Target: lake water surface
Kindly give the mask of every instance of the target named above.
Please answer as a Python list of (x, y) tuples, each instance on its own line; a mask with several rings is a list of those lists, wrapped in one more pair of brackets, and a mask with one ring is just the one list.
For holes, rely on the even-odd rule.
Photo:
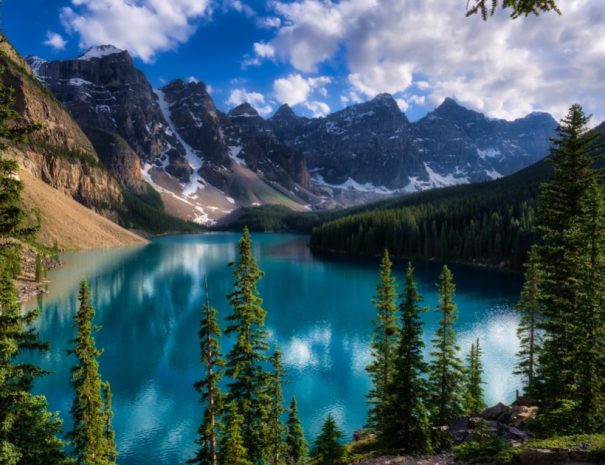
[[(237, 259), (238, 234), (222, 233), (160, 238), (143, 247), (78, 252), (63, 255), (65, 266), (50, 273), (49, 295), (37, 300), (43, 311), (39, 324), (41, 336), (52, 344), (51, 352), (36, 361), (53, 373), (37, 384), (38, 391), (47, 395), (52, 410), (60, 411), (70, 429), (68, 414), (72, 398), (68, 372), (73, 360), (66, 355), (69, 340), (73, 337), (72, 320), (77, 307), (78, 282), (84, 277), (88, 278), (101, 329), (96, 342), (106, 350), (101, 358), (102, 376), (111, 382), (114, 400), (116, 436), (122, 465), (181, 464), (191, 457), (196, 430), (202, 415), (192, 384), (202, 376), (198, 348), (199, 310), (203, 302), (203, 278), (208, 275), (211, 302), (225, 317), (230, 311), (225, 297), (234, 283), (228, 263)], [(317, 434), (328, 411), (333, 413), (348, 436), (364, 424), (366, 414), (365, 395), (370, 386), (365, 367), (369, 361), (368, 347), (374, 314), (371, 302), (377, 277), (377, 264), (323, 259), (312, 256), (306, 246), (306, 236), (275, 234), (254, 234), (254, 252), (265, 275), (259, 286), (267, 313), (267, 329), (283, 351), (289, 379), (284, 398), (296, 395), (305, 429), (311, 439)], [(461, 266), (452, 266), (457, 286), (459, 343), (465, 353), (474, 339), (480, 336), (484, 351), (487, 402), (510, 401), (519, 382), (511, 373), (518, 345), (516, 335), (517, 317), (512, 310), (521, 286), (520, 276)], [(426, 328), (425, 341), (429, 342), (438, 322), (436, 284), (441, 265), (420, 261), (415, 263), (419, 289), (431, 310), (425, 314)], [(399, 283), (403, 281), (405, 263), (394, 266)]]

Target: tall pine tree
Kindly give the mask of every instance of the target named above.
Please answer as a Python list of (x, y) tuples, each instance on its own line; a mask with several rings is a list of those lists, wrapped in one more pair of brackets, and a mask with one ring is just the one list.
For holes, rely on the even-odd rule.
[(464, 377), (464, 370), (461, 361), (458, 356), (459, 349), (454, 324), (457, 318), (456, 311), (456, 306), (454, 302), (455, 288), (452, 274), (448, 267), (444, 266), (437, 285), (439, 290), (439, 301), (438, 310), (442, 315), (437, 332), (433, 340), (433, 349), (431, 353), (432, 359), (429, 366), (429, 383), (431, 418), (433, 423), (437, 425), (448, 425), (463, 412), (462, 400), (462, 392)]
[(380, 434), (385, 430), (385, 418), (388, 400), (387, 395), (387, 387), (392, 380), (397, 338), (397, 321), (396, 317), (397, 307), (397, 290), (396, 281), (392, 274), (392, 264), (387, 250), (385, 249), (379, 269), (379, 282), (376, 287), (376, 295), (372, 301), (376, 309), (376, 319), (373, 323), (374, 327), (371, 346), (372, 362), (366, 367), (374, 386), (367, 395), (369, 407), (368, 420), (368, 426)]
[(282, 355), (277, 346), (270, 360), (273, 370), (269, 377), (267, 397), (269, 407), (266, 427), (267, 435), (264, 447), (263, 454), (265, 458), (264, 463), (267, 465), (282, 465), (286, 463), (287, 449), (285, 440), (286, 432), (286, 428), (282, 420), (285, 411), (283, 404), (282, 384), (285, 379)]
[(287, 430), (286, 444), (287, 450), (287, 465), (303, 465), (307, 462), (308, 448), (307, 440), (306, 442), (302, 424), (298, 416), (298, 411), (296, 398), (293, 397), (288, 411)]
[(253, 463), (262, 460), (262, 446), (266, 441), (267, 405), (262, 399), (267, 388), (268, 376), (263, 367), (263, 363), (267, 360), (268, 334), (264, 328), (266, 312), (263, 308), (257, 285), (263, 274), (253, 257), (249, 230), (246, 228), (239, 243), (239, 260), (233, 274), (235, 278), (234, 291), (228, 296), (233, 312), (227, 319), (229, 324), (224, 332), (228, 335), (235, 335), (235, 342), (227, 356), (226, 373), (232, 380), (229, 384), (228, 401), (236, 403), (239, 413), (243, 417), (242, 432), (244, 444)]
[(0, 463), (14, 465), (64, 465), (69, 463), (63, 449), (65, 444), (58, 437), (61, 431), (62, 423), (58, 416), (49, 412), (45, 397), (32, 394), (33, 381), (47, 373), (37, 366), (21, 361), (21, 357), (28, 352), (45, 352), (49, 347), (40, 341), (36, 332), (32, 327), (38, 316), (38, 311), (22, 312), (18, 302), (18, 295), (13, 283), (11, 274), (0, 266)]
[(579, 319), (573, 328), (574, 332), (571, 338), (575, 343), (576, 354), (576, 371), (574, 399), (578, 406), (576, 414), (580, 432), (605, 431), (605, 200), (605, 190), (595, 179), (589, 187), (579, 216), (577, 226), (580, 243), (585, 244), (586, 255), (582, 269), (582, 289)]
[[(603, 322), (600, 298), (602, 233), (598, 226), (601, 222), (597, 190), (602, 183), (602, 173), (594, 166), (604, 148), (596, 143), (600, 135), (589, 129), (589, 119), (579, 105), (573, 105), (557, 129), (557, 137), (553, 139), (550, 160), (553, 167), (553, 176), (542, 186), (538, 201), (538, 222), (537, 229), (539, 240), (536, 246), (536, 256), (540, 273), (539, 296), (542, 316), (538, 326), (545, 333), (539, 356), (536, 389), (542, 407), (539, 414), (552, 431), (563, 433), (588, 431), (597, 420), (581, 421), (591, 415), (586, 409), (596, 401), (590, 390), (602, 397), (602, 388), (595, 384), (593, 376), (603, 378), (600, 357), (593, 357)], [(579, 368), (578, 361), (589, 364), (590, 368)], [(579, 370), (585, 373), (579, 377)]]
[(103, 353), (96, 346), (94, 335), (100, 328), (93, 323), (95, 315), (95, 310), (89, 303), (89, 287), (84, 279), (80, 286), (79, 301), (80, 305), (76, 315), (74, 326), (77, 332), (76, 337), (71, 342), (74, 347), (67, 352), (76, 356), (77, 364), (72, 368), (71, 381), (75, 394), (70, 412), (73, 418), (73, 429), (68, 436), (72, 442), (75, 458), (80, 465), (113, 465), (116, 461), (116, 451), (113, 432), (110, 421), (112, 415), (110, 390), (107, 383), (102, 380), (99, 371), (98, 357)]
[(476, 415), (483, 411), (486, 407), (484, 399), (483, 380), (483, 367), (481, 358), (483, 353), (480, 344), (480, 339), (478, 338), (471, 345), (470, 351), (467, 357), (465, 394), (464, 399), (464, 410), (467, 415)]
[[(18, 170), (17, 162), (2, 156), (10, 143), (23, 142), (27, 136), (39, 128), (39, 125), (28, 123), (15, 109), (14, 89), (4, 83), (5, 68), (0, 64), (0, 239), (6, 238), (31, 239), (39, 229), (39, 222), (28, 221), (30, 214), (22, 207), (21, 196), (23, 184), (16, 175)], [(14, 276), (20, 271), (20, 249), (15, 243), (8, 241), (0, 241), (0, 264)]]
[(524, 394), (531, 396), (535, 394), (535, 377), (537, 366), (538, 351), (540, 344), (540, 336), (537, 328), (541, 313), (540, 308), (540, 272), (538, 266), (537, 257), (535, 248), (532, 248), (526, 264), (525, 279), (521, 295), (516, 307), (520, 315), (520, 320), (517, 332), (520, 345), (520, 349), (517, 355), (517, 364), (514, 373), (522, 377), (524, 385)]
[(195, 388), (200, 395), (200, 401), (205, 408), (202, 422), (198, 430), (198, 437), (195, 443), (199, 446), (195, 456), (187, 463), (203, 465), (218, 465), (218, 439), (220, 431), (219, 419), (222, 412), (222, 395), (219, 384), (221, 380), (224, 363), (222, 359), (219, 340), (221, 332), (218, 322), (218, 311), (211, 306), (209, 298), (208, 282), (206, 277), (205, 282), (205, 302), (201, 311), (201, 322), (198, 334), (200, 346), (200, 358), (205, 370), (205, 377), (195, 384)]
[(381, 440), (387, 448), (401, 450), (406, 453), (415, 454), (422, 454), (431, 451), (431, 427), (427, 408), (425, 404), (427, 396), (426, 375), (428, 367), (423, 358), (423, 350), (425, 346), (422, 338), (423, 334), (422, 314), (426, 309), (420, 306), (422, 299), (418, 291), (411, 262), (407, 266), (405, 288), (399, 309), (401, 322), (394, 363), (393, 378), (388, 387), (388, 404), (385, 427)]

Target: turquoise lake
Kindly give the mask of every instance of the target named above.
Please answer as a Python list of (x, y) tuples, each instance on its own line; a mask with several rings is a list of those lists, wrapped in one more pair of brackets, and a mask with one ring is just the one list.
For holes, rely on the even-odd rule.
[[(36, 384), (37, 390), (47, 395), (51, 408), (62, 413), (67, 431), (72, 394), (69, 382), (71, 359), (65, 354), (73, 334), (72, 326), (79, 281), (84, 277), (88, 278), (97, 314), (96, 322), (102, 326), (96, 342), (106, 350), (100, 360), (103, 377), (110, 380), (114, 397), (115, 425), (120, 465), (174, 464), (186, 462), (194, 450), (194, 438), (202, 412), (192, 385), (203, 373), (199, 360), (197, 335), (200, 309), (204, 298), (203, 279), (208, 275), (211, 302), (226, 317), (230, 312), (226, 299), (233, 283), (229, 263), (237, 259), (238, 234), (220, 233), (159, 238), (146, 246), (64, 254), (65, 266), (50, 273), (49, 294), (33, 302), (44, 310), (38, 325), (42, 338), (52, 343), (51, 351), (36, 361), (53, 373)], [(265, 275), (259, 286), (267, 313), (267, 328), (283, 352), (290, 382), (285, 387), (285, 399), (295, 395), (309, 440), (319, 431), (327, 412), (333, 413), (348, 436), (364, 425), (366, 413), (365, 396), (370, 384), (364, 368), (370, 360), (368, 347), (374, 314), (371, 302), (377, 277), (377, 263), (326, 259), (313, 256), (306, 247), (307, 237), (281, 234), (253, 234), (254, 252)], [(511, 373), (518, 345), (516, 334), (518, 318), (513, 309), (522, 283), (518, 275), (452, 265), (457, 288), (459, 342), (465, 354), (473, 340), (480, 336), (484, 350), (487, 403), (512, 400), (519, 382)], [(442, 265), (430, 262), (416, 262), (416, 272), (420, 290), (430, 311), (425, 313), (425, 340), (428, 344), (438, 323), (436, 282)], [(394, 269), (401, 284), (405, 263), (397, 263)]]

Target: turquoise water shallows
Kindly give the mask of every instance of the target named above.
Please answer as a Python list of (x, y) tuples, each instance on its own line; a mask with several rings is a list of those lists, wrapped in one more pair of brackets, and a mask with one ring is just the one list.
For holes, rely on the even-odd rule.
[[(201, 375), (197, 335), (199, 310), (203, 300), (203, 276), (209, 276), (211, 302), (225, 316), (230, 314), (226, 299), (233, 283), (229, 263), (236, 260), (238, 234), (163, 237), (144, 247), (78, 252), (64, 255), (65, 267), (51, 273), (50, 294), (37, 302), (44, 309), (39, 324), (42, 337), (52, 343), (52, 351), (37, 362), (54, 373), (37, 384), (38, 391), (46, 394), (52, 409), (60, 411), (70, 429), (68, 413), (72, 396), (69, 384), (70, 357), (66, 355), (69, 340), (73, 337), (72, 319), (76, 310), (78, 281), (85, 276), (89, 281), (99, 324), (103, 327), (96, 340), (106, 350), (101, 358), (102, 375), (111, 382), (114, 397), (115, 425), (121, 465), (182, 464), (191, 456), (196, 429), (202, 414), (192, 385)], [(364, 369), (370, 359), (368, 347), (374, 310), (371, 305), (378, 264), (320, 259), (309, 254), (304, 236), (272, 234), (253, 235), (254, 253), (266, 275), (259, 286), (268, 312), (267, 328), (284, 353), (290, 383), (285, 388), (286, 400), (295, 393), (306, 431), (312, 439), (318, 431), (327, 412), (333, 413), (348, 436), (364, 424), (366, 412), (365, 396), (370, 384)], [(460, 315), (457, 325), (460, 344), (465, 353), (476, 336), (483, 340), (487, 401), (511, 400), (519, 381), (510, 374), (518, 344), (515, 333), (518, 319), (512, 310), (521, 286), (519, 276), (452, 265), (458, 290), (457, 299)], [(434, 310), (437, 300), (435, 285), (441, 265), (428, 262), (415, 263), (419, 288), (431, 310), (425, 314), (427, 343), (430, 339), (440, 317)], [(400, 284), (403, 278), (404, 263), (398, 263), (395, 268)]]

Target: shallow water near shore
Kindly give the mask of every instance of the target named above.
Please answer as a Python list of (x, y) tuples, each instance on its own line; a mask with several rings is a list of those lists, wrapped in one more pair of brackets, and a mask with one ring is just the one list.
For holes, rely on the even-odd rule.
[[(120, 454), (118, 463), (128, 465), (184, 463), (193, 454), (196, 429), (203, 413), (192, 384), (204, 374), (199, 363), (198, 327), (199, 311), (204, 298), (203, 279), (208, 276), (211, 302), (226, 317), (230, 312), (226, 298), (233, 284), (231, 263), (237, 259), (238, 234), (218, 233), (200, 235), (162, 237), (145, 246), (69, 253), (62, 256), (66, 266), (50, 273), (49, 295), (40, 297), (37, 304), (44, 310), (38, 325), (42, 338), (53, 344), (50, 353), (35, 360), (53, 373), (36, 384), (37, 391), (47, 395), (52, 410), (60, 410), (69, 431), (69, 410), (72, 398), (69, 378), (72, 359), (66, 355), (69, 340), (73, 337), (72, 320), (77, 307), (78, 284), (83, 277), (88, 278), (99, 324), (103, 327), (96, 340), (105, 351), (100, 360), (103, 377), (111, 382), (114, 399), (116, 437)], [(283, 351), (289, 380), (285, 388), (285, 400), (296, 394), (303, 423), (309, 438), (316, 436), (327, 413), (333, 413), (347, 436), (364, 425), (366, 413), (365, 395), (370, 386), (365, 367), (369, 361), (369, 343), (374, 312), (371, 302), (377, 277), (377, 263), (316, 258), (307, 249), (305, 236), (281, 234), (253, 234), (254, 252), (265, 275), (259, 286), (268, 313), (266, 323), (272, 339)], [(511, 374), (518, 345), (516, 334), (518, 318), (513, 309), (521, 287), (521, 276), (465, 266), (451, 266), (457, 286), (459, 344), (465, 354), (473, 340), (480, 336), (484, 352), (487, 403), (513, 400), (519, 380)], [(436, 285), (441, 264), (420, 261), (415, 263), (419, 289), (430, 309), (425, 315), (425, 341), (429, 343), (438, 322)], [(395, 272), (401, 287), (405, 263), (396, 263)], [(225, 339), (223, 350), (226, 354), (230, 341)]]

